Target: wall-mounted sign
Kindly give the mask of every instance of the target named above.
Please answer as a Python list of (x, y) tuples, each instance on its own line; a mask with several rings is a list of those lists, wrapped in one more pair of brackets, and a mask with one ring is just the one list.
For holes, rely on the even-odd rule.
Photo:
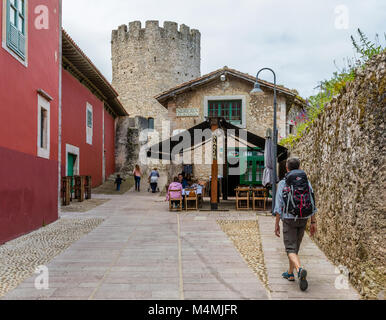
[(198, 109), (200, 108), (177, 108), (176, 111), (176, 116), (179, 117), (199, 117), (200, 110)]

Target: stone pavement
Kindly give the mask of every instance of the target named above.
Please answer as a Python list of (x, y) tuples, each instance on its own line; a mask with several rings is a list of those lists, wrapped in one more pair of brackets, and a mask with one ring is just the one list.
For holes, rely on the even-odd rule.
[[(337, 299), (346, 300), (359, 299), (360, 297), (357, 292), (340, 273), (336, 272), (336, 267), (328, 260), (324, 254), (310, 238), (307, 234), (305, 234), (299, 254), (301, 263), (306, 269), (308, 273), (307, 279), (309, 284), (309, 289), (305, 292), (300, 291), (297, 280), (295, 282), (290, 282), (282, 278), (280, 275), (288, 269), (288, 260), (287, 255), (284, 250), (283, 238), (276, 237), (274, 233), (274, 217), (258, 217), (265, 261), (268, 273), (268, 278), (270, 286), (272, 299), (327, 299), (332, 300)], [(336, 289), (335, 282), (338, 284)]]
[(168, 205), (160, 197), (145, 193), (131, 193), (121, 196), (111, 196), (112, 200), (82, 215), (102, 217), (106, 219), (102, 224), (51, 261), (47, 266), (49, 270), (49, 290), (35, 290), (34, 284), (36, 275), (32, 276), (6, 295), (4, 299), (150, 299), (158, 300), (165, 299), (268, 299), (267, 293), (257, 277), (248, 267), (231, 242), (221, 230), (216, 221), (207, 214), (178, 214), (168, 212)]
[[(253, 212), (240, 213), (236, 212), (223, 213), (197, 212), (176, 214), (168, 212), (168, 205), (161, 197), (144, 192), (140, 193), (131, 192), (118, 196), (109, 196), (112, 200), (86, 213), (65, 213), (61, 216), (75, 215), (106, 218), (103, 223), (52, 260), (47, 266), (49, 270), (49, 290), (36, 290), (34, 284), (36, 275), (32, 276), (6, 295), (3, 299), (137, 299), (153, 300), (172, 299), (271, 299), (271, 293), (266, 290), (258, 278), (247, 265), (226, 235), (217, 224), (217, 219), (257, 219)], [(307, 267), (310, 273), (310, 291), (302, 294), (296, 285), (280, 279), (280, 275), (286, 267), (286, 257), (283, 253), (281, 240), (273, 238), (273, 220), (269, 217), (259, 217), (262, 239), (273, 299), (300, 298), (319, 298), (323, 299), (348, 298), (358, 298), (353, 290), (343, 292), (335, 290), (333, 284), (335, 280), (334, 268), (315, 245), (306, 237), (303, 253)]]

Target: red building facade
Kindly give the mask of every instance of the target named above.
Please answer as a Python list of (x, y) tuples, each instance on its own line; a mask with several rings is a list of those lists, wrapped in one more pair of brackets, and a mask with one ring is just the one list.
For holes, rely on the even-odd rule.
[(60, 65), (60, 23), (61, 5), (59, 0), (32, 0), (26, 1), (0, 0), (0, 34), (2, 38), (0, 50), (0, 244), (54, 221), (58, 218), (58, 192), (59, 166), (58, 161), (59, 85)]
[(88, 175), (92, 177), (92, 187), (100, 186), (109, 176), (115, 172), (115, 117), (128, 115), (117, 98), (117, 93), (94, 65), (70, 37), (67, 33), (63, 31), (62, 45), (63, 49), (62, 94), (62, 144), (61, 170), (62, 176), (83, 175)]
[[(116, 116), (128, 116), (117, 98), (118, 95), (109, 83), (61, 27), (61, 0), (0, 0), (0, 34), (2, 38), (0, 50), (0, 245), (17, 237), (58, 220), (60, 176), (73, 175), (91, 175), (94, 187), (103, 183), (105, 179), (115, 171), (114, 146)], [(69, 158), (73, 163), (69, 167)]]

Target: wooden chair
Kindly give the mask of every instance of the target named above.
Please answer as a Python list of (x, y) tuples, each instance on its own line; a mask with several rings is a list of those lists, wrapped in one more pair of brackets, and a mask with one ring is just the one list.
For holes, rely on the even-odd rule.
[(253, 210), (256, 210), (256, 208), (262, 208), (258, 206), (256, 206), (256, 202), (263, 202), (263, 205), (264, 211), (266, 210), (268, 197), (267, 190), (264, 188), (253, 188), (252, 191), (252, 196)]
[[(236, 210), (248, 210), (250, 209), (249, 204), (250, 195), (250, 191), (249, 187), (239, 187), (235, 189), (236, 195)], [(242, 204), (245, 200), (246, 204), (244, 207)]]
[(78, 201), (78, 202), (82, 202), (84, 201), (85, 193), (85, 177), (83, 176), (76, 176), (74, 177), (75, 181), (75, 199), (79, 200)]
[[(190, 210), (194, 210), (197, 211), (198, 209), (198, 196), (195, 189), (186, 189), (185, 192), (186, 190), (189, 194), (190, 195), (185, 195), (185, 209), (186, 211)], [(191, 207), (188, 206), (189, 202), (191, 202), (194, 201), (194, 205), (195, 206)]]
[[(183, 198), (182, 195), (182, 190), (169, 190), (169, 211), (182, 211)], [(180, 194), (179, 198), (172, 198), (171, 195), (172, 193), (176, 193), (178, 192)], [(172, 201), (175, 202), (177, 202), (177, 208), (173, 208), (173, 204)]]
[(202, 188), (202, 193), (197, 195), (198, 199), (198, 204), (199, 208), (202, 208), (203, 206), (204, 200), (205, 190), (206, 192), (205, 187), (204, 185)]
[(90, 176), (85, 176), (85, 198), (86, 200), (90, 200), (92, 197), (92, 177)]

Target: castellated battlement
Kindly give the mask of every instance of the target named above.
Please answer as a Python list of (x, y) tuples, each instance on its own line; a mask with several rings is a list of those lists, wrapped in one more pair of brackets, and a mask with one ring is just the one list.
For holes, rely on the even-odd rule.
[(155, 119), (155, 128), (161, 128), (163, 118), (167, 116), (167, 110), (154, 99), (156, 95), (182, 83), (196, 78), (201, 75), (201, 36), (200, 32), (183, 24), (179, 25), (174, 22), (166, 21), (161, 28), (158, 21), (146, 21), (144, 29), (140, 21), (134, 21), (126, 25), (119, 26), (117, 30), (112, 31), (111, 47), (112, 57), (112, 67), (113, 75), (112, 84), (119, 94), (120, 100), (131, 117), (138, 116)]
[(195, 29), (192, 29), (184, 24), (181, 24), (178, 31), (178, 26), (177, 22), (165, 21), (162, 28), (159, 25), (159, 21), (154, 20), (150, 20), (145, 22), (145, 28), (142, 28), (142, 25), (140, 21), (134, 21), (129, 23), (129, 26), (125, 25), (119, 26), (117, 30), (112, 30), (112, 42), (121, 41), (147, 39), (161, 39), (161, 38), (173, 40), (179, 39), (184, 40), (191, 42), (200, 43), (201, 35), (199, 31)]

